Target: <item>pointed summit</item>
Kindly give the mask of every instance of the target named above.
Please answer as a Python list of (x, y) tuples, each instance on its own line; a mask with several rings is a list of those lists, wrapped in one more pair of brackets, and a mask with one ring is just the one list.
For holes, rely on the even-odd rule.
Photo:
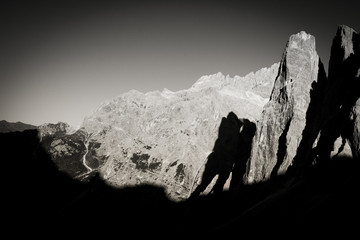
[(288, 42), (288, 47), (294, 49), (300, 49), (313, 52), (316, 51), (315, 42), (315, 37), (310, 34), (309, 34), (304, 31), (299, 32), (299, 33), (291, 35)]
[(221, 72), (217, 72), (219, 73), (209, 75), (205, 75), (201, 77), (193, 84), (192, 88), (195, 89), (199, 89), (209, 87), (221, 87), (225, 80), (225, 75)]
[[(359, 136), (360, 128), (360, 95), (359, 91), (360, 87), (359, 73), (360, 69), (360, 37), (353, 29), (343, 25), (338, 27), (336, 34), (333, 40), (329, 65), (329, 77), (327, 78), (322, 64), (316, 52), (315, 45), (315, 38), (303, 32), (291, 36), (288, 42), (281, 61), (278, 76), (275, 81), (270, 100), (265, 106), (259, 123), (251, 158), (248, 164), (247, 182), (261, 181), (286, 172), (290, 169), (295, 170), (298, 177), (304, 173), (314, 164), (318, 165), (323, 163), (331, 157), (340, 153), (347, 154), (358, 159), (360, 155), (360, 140)], [(351, 149), (350, 153), (342, 153), (347, 143), (346, 149)], [(341, 146), (336, 147), (336, 142), (342, 142)]]
[(267, 179), (272, 175), (276, 175), (285, 172), (290, 165), (291, 165), (302, 136), (302, 132), (305, 127), (306, 117), (306, 111), (310, 103), (310, 96), (313, 83), (319, 81), (320, 72), (324, 72), (323, 66), (317, 53), (315, 47), (315, 37), (303, 31), (290, 36), (281, 60), (278, 73), (269, 102), (265, 105), (257, 129), (259, 130), (256, 135), (254, 147), (250, 161), (250, 170), (247, 178), (248, 182), (255, 182)]
[[(315, 162), (318, 164), (322, 164), (335, 154), (342, 154), (350, 157), (359, 158), (360, 154), (360, 140), (359, 136), (360, 124), (360, 98), (360, 81), (359, 77), (360, 63), (360, 37), (352, 28), (342, 25), (338, 27), (332, 44), (329, 65), (329, 74), (328, 79), (323, 86), (319, 86), (316, 92), (317, 98), (312, 99), (313, 107), (308, 109), (309, 114), (307, 126), (304, 132), (305, 136), (300, 144), (296, 158), (294, 160), (294, 168), (299, 171), (303, 171)], [(348, 152), (343, 152), (346, 146), (352, 150)], [(336, 147), (336, 142), (342, 142), (341, 146)]]

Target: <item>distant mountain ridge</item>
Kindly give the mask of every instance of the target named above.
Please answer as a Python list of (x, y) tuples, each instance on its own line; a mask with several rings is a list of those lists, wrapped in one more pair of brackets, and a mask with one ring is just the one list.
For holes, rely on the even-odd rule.
[(20, 121), (16, 122), (9, 122), (5, 120), (1, 120), (0, 123), (0, 133), (15, 132), (19, 131), (20, 132), (25, 131), (23, 130), (33, 129), (37, 129), (37, 126), (21, 122)]

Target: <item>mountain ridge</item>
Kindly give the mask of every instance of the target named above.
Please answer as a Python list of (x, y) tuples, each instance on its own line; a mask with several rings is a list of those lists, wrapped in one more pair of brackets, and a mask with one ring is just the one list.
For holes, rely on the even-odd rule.
[[(315, 37), (303, 31), (290, 36), (284, 50), (281, 62), (248, 74), (243, 77), (225, 75), (220, 72), (200, 77), (190, 88), (174, 92), (166, 89), (144, 93), (136, 90), (129, 91), (101, 104), (97, 110), (87, 116), (79, 129), (71, 129), (67, 124), (45, 124), (39, 128), (41, 136), (46, 136), (46, 148), (55, 158), (59, 167), (66, 162), (74, 162), (81, 168), (74, 172), (68, 166), (60, 168), (70, 172), (72, 177), (83, 176), (97, 170), (103, 178), (114, 186), (148, 184), (170, 185), (168, 193), (175, 199), (186, 199), (199, 182), (205, 168), (206, 158), (210, 153), (217, 136), (217, 130), (220, 126), (220, 120), (230, 112), (234, 112), (236, 116), (256, 124), (258, 129), (255, 135), (250, 159), (247, 165), (247, 182), (262, 181), (274, 175), (285, 173), (292, 164), (293, 159), (297, 157), (296, 152), (303, 142), (302, 135), (307, 134), (309, 111), (315, 113), (322, 103), (336, 93), (339, 83), (332, 79), (338, 78), (333, 73), (334, 60), (330, 60), (329, 69), (329, 82), (319, 56), (316, 52)], [(356, 65), (357, 47), (356, 32), (346, 26), (339, 26), (333, 45), (338, 41), (340, 45), (332, 56), (339, 55), (345, 63), (354, 56)], [(336, 143), (339, 148), (351, 149), (352, 155), (357, 154), (356, 132), (358, 125), (354, 124), (354, 143), (347, 144), (338, 139)], [(330, 93), (322, 99), (312, 101), (315, 90), (320, 97), (326, 91)], [(358, 121), (356, 105), (352, 104), (352, 118)], [(356, 69), (350, 72), (358, 79), (360, 69)], [(319, 141), (313, 135), (308, 142)], [(307, 146), (304, 152), (308, 155), (311, 147)], [(330, 108), (323, 113), (332, 114)], [(316, 121), (320, 122), (321, 117), (317, 117)]]
[(0, 123), (0, 131), (1, 133), (12, 132), (21, 131), (19, 132), (29, 129), (36, 129), (37, 127), (37, 126), (30, 124), (21, 122), (21, 121), (14, 122), (10, 122), (5, 120), (1, 120)]
[[(241, 77), (236, 76), (232, 78), (221, 73), (201, 77), (189, 89), (173, 92), (168, 90), (143, 93), (135, 90), (125, 93), (102, 105), (90, 116), (83, 121), (82, 128), (91, 135), (90, 140), (101, 145), (94, 152), (96, 157), (107, 156), (106, 163), (99, 161), (102, 166), (99, 170), (105, 179), (115, 185), (134, 185), (144, 182), (163, 185), (170, 185), (168, 193), (175, 199), (187, 198), (196, 181), (195, 177), (201, 175), (206, 157), (210, 153), (217, 136), (217, 132), (222, 116), (226, 116), (228, 112), (234, 111), (236, 115), (255, 121), (260, 115), (261, 109), (268, 99), (258, 95), (269, 96), (272, 85), (272, 79), (276, 77), (278, 64), (274, 63), (271, 67), (262, 69), (254, 73)], [(259, 87), (259, 82), (268, 83)]]
[[(328, 77), (315, 50), (315, 38), (304, 32), (290, 36), (274, 78), (274, 83), (269, 91), (269, 102), (261, 109), (259, 121), (252, 121), (227, 109), (246, 105), (244, 103), (214, 87), (204, 88), (195, 95), (187, 90), (175, 95), (169, 91), (146, 94), (137, 92), (117, 98), (101, 107), (97, 113), (89, 117), (82, 128), (72, 133), (67, 133), (65, 124), (48, 125), (43, 136), (39, 130), (27, 130), (20, 132), (0, 133), (0, 143), (4, 157), (4, 168), (17, 171), (4, 171), (5, 206), (11, 211), (5, 212), (6, 226), (25, 227), (42, 226), (57, 232), (88, 234), (93, 236), (94, 232), (86, 229), (119, 229), (119, 234), (128, 233), (166, 237), (210, 236), (231, 237), (245, 235), (267, 237), (272, 236), (288, 238), (295, 236), (316, 237), (353, 235), (357, 228), (355, 218), (360, 214), (358, 189), (360, 185), (357, 175), (360, 157), (360, 73), (360, 35), (346, 26), (339, 26), (333, 39)], [(74, 164), (83, 169), (77, 169), (73, 166), (61, 169), (62, 164)], [(225, 181), (231, 173), (230, 186), (226, 187)], [(25, 223), (19, 225), (19, 219), (25, 219)], [(100, 231), (102, 235), (112, 231)], [(34, 221), (35, 215), (41, 221)], [(198, 159), (196, 153), (202, 154)]]

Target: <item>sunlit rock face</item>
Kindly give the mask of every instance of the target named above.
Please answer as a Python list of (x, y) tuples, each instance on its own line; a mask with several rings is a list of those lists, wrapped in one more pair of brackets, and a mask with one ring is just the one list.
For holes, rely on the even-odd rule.
[(247, 178), (247, 182), (261, 181), (269, 178), (271, 174), (278, 174), (286, 171), (295, 155), (302, 137), (302, 132), (305, 127), (306, 112), (310, 102), (310, 93), (312, 84), (318, 81), (319, 71), (324, 71), (318, 55), (315, 48), (315, 38), (311, 35), (304, 32), (300, 32), (291, 36), (286, 46), (279, 68), (279, 73), (276, 78), (269, 102), (265, 105), (260, 119), (257, 125), (258, 130), (254, 141), (252, 155), (249, 165), (249, 170)]
[(167, 90), (144, 93), (133, 90), (101, 105), (98, 110), (84, 120), (81, 129), (89, 134), (88, 142), (96, 144), (96, 148), (89, 145), (87, 157), (94, 156), (92, 160), (99, 160), (98, 169), (105, 180), (115, 186), (130, 186), (147, 183), (164, 186), (169, 196), (175, 200), (180, 200), (188, 197), (193, 188), (198, 185), (202, 174), (207, 157), (211, 151), (216, 140), (221, 119), (232, 111), (238, 116), (255, 121), (259, 119), (264, 104), (268, 101), (278, 69), (279, 64), (275, 64), (270, 67), (251, 73), (244, 77), (234, 76), (235, 77), (225, 76), (221, 73), (202, 77), (189, 89), (176, 92)]
[(49, 123), (43, 124), (38, 127), (40, 138), (42, 138), (46, 136), (53, 135), (51, 136), (58, 135), (63, 135), (71, 131), (71, 127), (69, 124), (62, 122), (55, 123), (57, 124)]
[(360, 63), (359, 46), (360, 42), (359, 35), (354, 30), (347, 26), (341, 24), (338, 28), (332, 43), (328, 73), (328, 79), (321, 84), (315, 87), (313, 96), (312, 103), (308, 110), (307, 126), (303, 133), (304, 137), (299, 147), (298, 152), (294, 160), (294, 168), (302, 170), (313, 163), (323, 164), (332, 156), (339, 155), (358, 158), (359, 154), (359, 136), (358, 131), (359, 127), (358, 122), (359, 110), (358, 103), (360, 95), (360, 84), (359, 75)]
[(257, 127), (258, 131), (255, 138), (251, 158), (247, 166), (246, 182), (250, 183), (262, 181), (274, 176), (287, 172), (290, 168), (296, 172), (304, 172), (309, 166), (323, 163), (333, 156), (343, 156), (359, 158), (359, 105), (360, 87), (359, 74), (360, 68), (359, 45), (359, 35), (352, 29), (346, 26), (339, 26), (333, 41), (329, 66), (329, 74), (327, 78), (322, 64), (316, 52), (314, 36), (301, 32), (291, 36), (286, 47), (279, 69), (279, 74), (276, 79), (270, 100), (265, 106)]

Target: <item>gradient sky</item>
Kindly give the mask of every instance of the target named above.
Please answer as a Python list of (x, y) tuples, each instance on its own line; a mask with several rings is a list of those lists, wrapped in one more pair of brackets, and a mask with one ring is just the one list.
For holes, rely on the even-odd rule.
[(167, 88), (173, 91), (189, 88), (200, 76), (221, 72), (230, 76), (246, 74), (279, 61), (289, 36), (303, 30), (315, 36), (318, 53), (327, 69), (329, 59), (330, 47), (338, 25), (345, 24), (360, 32), (360, 1), (248, 1), (125, 1), (57, 1), (28, 1), (2, 0), (0, 7), (0, 84), (0, 118), (12, 122), (20, 121), (31, 124), (38, 125), (45, 123), (63, 121), (76, 126), (102, 103), (132, 89), (145, 92)]

